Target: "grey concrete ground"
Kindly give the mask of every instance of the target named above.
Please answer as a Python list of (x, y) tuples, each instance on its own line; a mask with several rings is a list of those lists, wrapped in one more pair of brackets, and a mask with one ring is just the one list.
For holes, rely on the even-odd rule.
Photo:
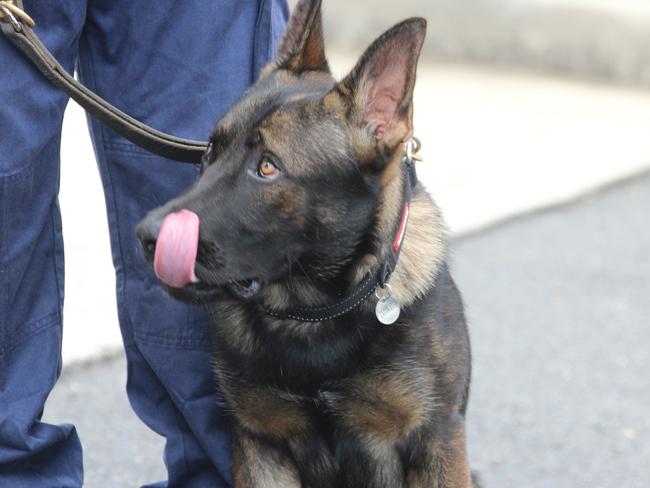
[(647, 488), (650, 484), (650, 375), (650, 175), (566, 207), (561, 207), (503, 225), (456, 242), (453, 266), (465, 297), (475, 353), (474, 386), (469, 422), (469, 443), (474, 467), (484, 475), (486, 487), (569, 488)]
[[(650, 486), (650, 375), (650, 219), (650, 173), (574, 203), (523, 217), (453, 242), (453, 270), (466, 301), (474, 349), (474, 382), (468, 422), (469, 448), (473, 467), (481, 473), (486, 488), (645, 488)], [(75, 367), (65, 372), (44, 412), (48, 421), (75, 421), (86, 448), (87, 487), (130, 486), (162, 477), (161, 440), (141, 426), (129, 409), (123, 392), (125, 364), (121, 358)]]

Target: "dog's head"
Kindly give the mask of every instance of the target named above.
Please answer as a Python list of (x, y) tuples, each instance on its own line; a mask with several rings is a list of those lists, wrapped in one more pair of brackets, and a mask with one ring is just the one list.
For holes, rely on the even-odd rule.
[(289, 279), (292, 273), (307, 274), (311, 280), (323, 282), (339, 280), (345, 265), (371, 251), (373, 226), (383, 187), (397, 174), (402, 147), (412, 132), (412, 100), (417, 62), (427, 26), (423, 19), (411, 19), (400, 23), (382, 35), (368, 49), (348, 76), (338, 83), (332, 78), (325, 55), (319, 0), (302, 0), (296, 7), (280, 45), (277, 59), (263, 71), (258, 81), (249, 88), (218, 123), (203, 160), (201, 176), (185, 193), (150, 213), (136, 228), (146, 257), (153, 262), (156, 273), (172, 296), (196, 303), (210, 301), (226, 289), (239, 298), (250, 299), (257, 295), (264, 285)]

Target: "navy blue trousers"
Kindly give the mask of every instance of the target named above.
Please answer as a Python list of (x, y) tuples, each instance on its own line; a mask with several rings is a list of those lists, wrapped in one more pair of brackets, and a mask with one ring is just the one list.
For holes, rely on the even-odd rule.
[[(40, 421), (45, 401), (60, 374), (63, 285), (63, 250), (58, 198), (60, 134), (67, 97), (49, 85), (5, 39), (0, 36), (0, 487), (60, 488), (82, 486), (83, 476), (81, 444), (73, 425), (50, 425)], [(186, 138), (206, 139), (218, 118), (252, 81), (274, 53), (288, 14), (286, 0), (156, 0), (25, 0), (26, 9), (37, 21), (36, 33), (70, 72), (75, 66), (84, 83), (125, 112), (158, 129)], [(120, 323), (128, 364), (127, 392), (134, 410), (147, 425), (167, 439), (164, 455), (169, 480), (149, 486), (218, 487), (231, 485), (230, 453), (227, 427), (211, 374), (205, 312), (173, 301), (165, 296), (141, 256), (133, 226), (150, 210), (178, 194), (197, 177), (198, 167), (180, 164), (146, 153), (93, 120), (89, 124), (105, 192), (115, 270)]]

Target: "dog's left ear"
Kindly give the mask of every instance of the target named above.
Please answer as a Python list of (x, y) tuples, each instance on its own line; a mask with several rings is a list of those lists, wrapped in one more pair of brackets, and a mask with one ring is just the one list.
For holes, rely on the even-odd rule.
[(325, 54), (321, 8), (321, 0), (300, 0), (294, 9), (290, 18), (279, 47), (276, 63), (279, 68), (287, 69), (296, 73), (301, 73), (307, 71), (322, 71), (329, 72), (329, 67)]
[(351, 108), (350, 112), (351, 124), (361, 129), (364, 142), (386, 157), (392, 154), (399, 144), (407, 139), (412, 133), (412, 101), (418, 60), (426, 32), (426, 20), (422, 18), (413, 18), (404, 21), (387, 31), (369, 47), (353, 70), (337, 87), (337, 91), (344, 96)]

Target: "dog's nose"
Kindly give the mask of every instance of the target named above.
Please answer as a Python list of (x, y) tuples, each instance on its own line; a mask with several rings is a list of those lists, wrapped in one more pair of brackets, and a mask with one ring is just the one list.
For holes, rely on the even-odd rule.
[(135, 231), (140, 241), (145, 258), (149, 261), (153, 261), (155, 254), (157, 240), (162, 224), (162, 219), (156, 216), (151, 215), (146, 217), (137, 224)]

